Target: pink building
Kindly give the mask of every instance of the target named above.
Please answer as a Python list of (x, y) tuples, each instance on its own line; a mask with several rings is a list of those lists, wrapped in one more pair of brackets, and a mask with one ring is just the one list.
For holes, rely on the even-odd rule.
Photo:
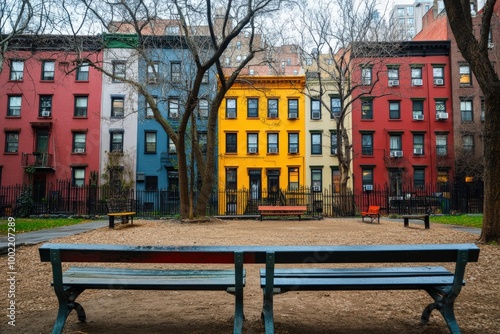
[[(26, 183), (35, 185), (35, 200), (42, 200), (46, 193), (47, 185), (56, 180), (71, 180), (73, 185), (80, 186), (88, 183), (91, 172), (99, 170), (100, 116), (102, 74), (89, 66), (89, 62), (101, 62), (101, 52), (97, 37), (81, 37), (76, 40), (72, 37), (62, 36), (21, 36), (10, 42), (8, 50), (5, 55), (0, 76), (0, 128), (0, 141), (3, 146), (0, 161), (0, 186), (6, 186)], [(79, 47), (79, 52), (72, 51), (76, 43)]]

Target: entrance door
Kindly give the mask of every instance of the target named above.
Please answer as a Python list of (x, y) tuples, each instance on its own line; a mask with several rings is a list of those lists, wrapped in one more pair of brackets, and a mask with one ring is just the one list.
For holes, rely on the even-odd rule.
[(390, 188), (390, 195), (393, 196), (402, 196), (402, 181), (403, 169), (398, 168), (394, 168), (389, 170)]
[(249, 178), (250, 190), (251, 194), (250, 195), (252, 200), (260, 200), (261, 198), (261, 171), (259, 170), (252, 170), (250, 171), (249, 172)]
[(274, 205), (278, 205), (280, 185), (279, 181), (280, 171), (278, 170), (268, 170), (267, 173), (268, 197), (268, 201)]

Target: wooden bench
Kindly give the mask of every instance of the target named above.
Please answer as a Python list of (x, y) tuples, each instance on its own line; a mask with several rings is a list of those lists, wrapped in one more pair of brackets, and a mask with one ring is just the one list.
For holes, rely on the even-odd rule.
[(376, 218), (378, 224), (379, 222), (380, 224), (380, 206), (369, 206), (368, 211), (364, 212), (361, 212), (362, 220), (364, 223), (364, 218), (367, 217), (371, 218), (370, 219), (370, 223), (373, 223), (375, 220)]
[(420, 215), (404, 215), (402, 216), (404, 220), (404, 227), (409, 227), (409, 220), (411, 219), (422, 220), (424, 221), (425, 229), (429, 229), (430, 227), (430, 225), (429, 214), (422, 214)]
[[(433, 245), (425, 244), (423, 245), (379, 245), (369, 246), (279, 247), (269, 248), (266, 254), (266, 268), (260, 270), (260, 284), (264, 294), (262, 315), (265, 325), (265, 334), (274, 334), (274, 318), (273, 303), (274, 295), (291, 291), (346, 290), (424, 290), (435, 300), (424, 308), (420, 321), (426, 324), (432, 311), (436, 309), (441, 313), (451, 333), (461, 333), (454, 314), (454, 302), (464, 284), (464, 275), (467, 262), (478, 262), (479, 248), (472, 244), (449, 244)], [(341, 263), (345, 264), (364, 263), (391, 263), (420, 263), (420, 266), (402, 266), (398, 265), (373, 267), (331, 268), (315, 265), (323, 263)], [(455, 262), (455, 268), (451, 271), (442, 266), (429, 266), (434, 262)], [(276, 268), (276, 264), (286, 264), (297, 263), (301, 264), (301, 268)]]
[(258, 206), (258, 210), (260, 214), (260, 219), (262, 222), (263, 216), (298, 216), (300, 221), (302, 215), (307, 211), (307, 206)]
[(111, 198), (106, 203), (108, 211), (107, 215), (109, 219), (109, 228), (114, 228), (115, 217), (121, 217), (121, 223), (125, 224), (129, 222), (133, 225), (133, 218), (136, 213), (133, 209), (133, 200), (127, 199), (115, 198)]
[[(62, 333), (67, 317), (73, 309), (77, 312), (78, 319), (83, 322), (87, 318), (82, 306), (74, 300), (86, 289), (173, 290), (220, 290), (235, 294), (234, 333), (241, 333), (243, 322), (243, 288), (245, 284), (245, 272), (243, 268), (243, 256), (241, 252), (223, 247), (183, 247), (141, 246), (73, 244), (49, 244), (41, 245), (39, 251), (42, 262), (51, 262), (53, 275), (53, 286), (59, 302), (59, 309), (52, 333)], [(156, 269), (134, 269), (127, 265), (131, 263), (159, 263), (234, 264), (234, 270), (226, 270), (188, 269), (184, 270)], [(66, 262), (119, 262), (127, 264), (126, 268), (104, 267), (71, 267), (63, 272), (61, 264)]]

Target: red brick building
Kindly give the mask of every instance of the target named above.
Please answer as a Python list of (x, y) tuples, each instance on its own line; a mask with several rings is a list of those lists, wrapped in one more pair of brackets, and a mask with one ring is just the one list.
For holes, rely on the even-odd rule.
[[(79, 186), (88, 183), (90, 172), (99, 170), (99, 163), (101, 92), (102, 75), (91, 67), (88, 62), (101, 62), (101, 52), (96, 43), (98, 37), (83, 37), (76, 39), (63, 36), (20, 36), (10, 42), (8, 51), (6, 52), (0, 75), (0, 111), (0, 141), (3, 146), (0, 162), (0, 186), (6, 186), (32, 182), (38, 191), (34, 195), (45, 196), (45, 189), (48, 183), (57, 180), (71, 180), (72, 184)], [(69, 50), (76, 50), (77, 46), (81, 51), (77, 53)], [(44, 198), (34, 198), (39, 201)]]
[[(451, 101), (451, 76), (449, 59), (450, 43), (446, 41), (434, 42), (404, 42), (400, 44), (372, 44), (358, 49), (354, 56), (352, 82), (353, 91), (352, 122), (354, 191), (370, 191), (379, 186), (389, 186), (391, 196), (402, 196), (412, 189), (423, 189), (430, 185), (445, 183), (454, 177), (453, 124), (453, 115), (454, 111)], [(367, 57), (368, 54), (381, 56)]]

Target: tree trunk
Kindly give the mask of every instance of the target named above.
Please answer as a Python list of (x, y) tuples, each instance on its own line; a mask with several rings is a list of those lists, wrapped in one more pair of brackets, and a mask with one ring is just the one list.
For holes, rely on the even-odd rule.
[(480, 242), (500, 242), (500, 174), (499, 170), (500, 162), (500, 90), (496, 89), (497, 95), (493, 89), (490, 94), (485, 94), (486, 107), (485, 114), (485, 124), (483, 137), (484, 149), (484, 162), (485, 166), (484, 179), (484, 195), (483, 218), (483, 223)]
[(179, 187), (180, 213), (181, 218), (189, 218), (189, 211), (190, 203), (189, 198), (188, 175), (188, 170), (186, 154), (185, 135), (183, 132), (179, 132), (178, 139), (177, 151), (178, 163)]

